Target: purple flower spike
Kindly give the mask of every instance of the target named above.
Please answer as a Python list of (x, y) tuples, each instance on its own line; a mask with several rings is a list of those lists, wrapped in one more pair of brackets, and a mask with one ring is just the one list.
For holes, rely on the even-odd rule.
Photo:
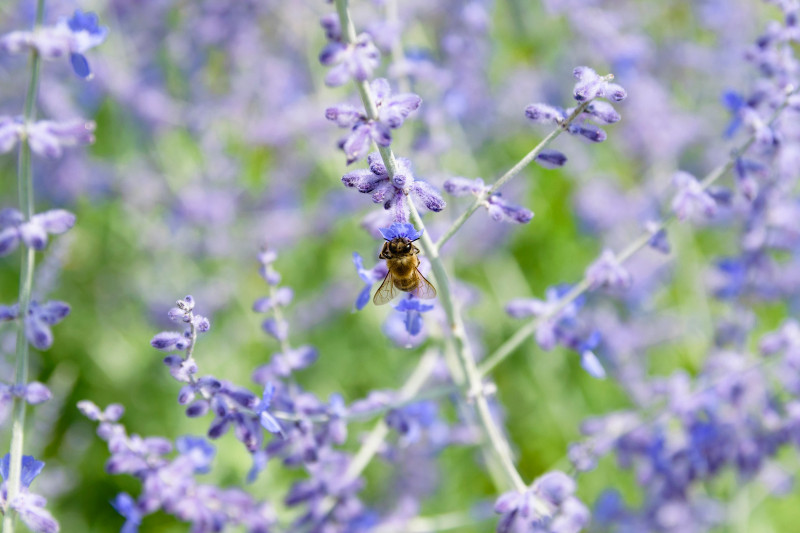
[(625, 289), (629, 287), (632, 280), (629, 272), (623, 268), (612, 251), (608, 249), (603, 251), (600, 257), (587, 268), (586, 275), (592, 289), (603, 287), (619, 289)]
[(686, 220), (702, 213), (707, 217), (712, 217), (716, 213), (717, 205), (713, 197), (704, 190), (702, 186), (695, 177), (688, 173), (680, 171), (674, 177), (674, 182), (678, 190), (672, 202), (671, 208), (679, 220)]
[(415, 241), (421, 237), (424, 231), (424, 230), (417, 231), (411, 223), (394, 223), (388, 228), (378, 228), (385, 240), (390, 241), (396, 238), (405, 238), (411, 241)]

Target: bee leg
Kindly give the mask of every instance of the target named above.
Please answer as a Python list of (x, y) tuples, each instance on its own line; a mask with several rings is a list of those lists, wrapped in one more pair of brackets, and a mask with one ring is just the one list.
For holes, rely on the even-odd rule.
[(387, 259), (390, 257), (390, 253), (388, 247), (388, 242), (385, 242), (380, 253), (378, 258), (381, 259)]
[(412, 245), (413, 249), (413, 253), (415, 254), (419, 254), (421, 250), (414, 245)]

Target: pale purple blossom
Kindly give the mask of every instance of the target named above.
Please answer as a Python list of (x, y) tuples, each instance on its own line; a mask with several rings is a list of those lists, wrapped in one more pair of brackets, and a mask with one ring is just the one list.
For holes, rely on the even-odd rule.
[(371, 37), (365, 33), (358, 36), (355, 43), (345, 43), (339, 40), (331, 40), (320, 53), (319, 60), (322, 65), (331, 67), (325, 78), (326, 85), (333, 87), (343, 85), (352, 79), (358, 81), (365, 81), (371, 77), (374, 69), (380, 64), (380, 53), (373, 43)]
[(592, 289), (603, 287), (614, 289), (625, 289), (629, 287), (632, 281), (630, 273), (621, 265), (613, 251), (605, 248), (600, 257), (589, 266), (586, 271), (586, 277)]
[(382, 147), (390, 146), (392, 138), (390, 129), (400, 128), (407, 116), (421, 105), (421, 99), (418, 95), (411, 93), (392, 95), (388, 80), (379, 77), (370, 84), (370, 89), (378, 113), (377, 120), (370, 119), (364, 110), (345, 104), (331, 107), (326, 110), (326, 118), (335, 122), (339, 127), (351, 129), (350, 133), (340, 145), (347, 157), (347, 163), (349, 164), (366, 156), (373, 142)]
[(671, 206), (673, 211), (679, 220), (683, 220), (694, 217), (701, 214), (707, 217), (711, 217), (715, 215), (717, 211), (717, 204), (714, 198), (709, 194), (695, 177), (686, 172), (680, 171), (674, 175), (673, 181), (677, 189), (677, 193), (673, 199)]
[[(447, 179), (444, 185), (445, 191), (454, 196), (465, 196), (470, 194), (482, 199), (481, 203), (491, 218), (496, 221), (524, 224), (530, 222), (534, 215), (532, 211), (507, 201), (498, 193), (489, 194), (491, 187), (485, 185), (481, 177), (471, 180), (461, 177)], [(548, 156), (558, 159), (554, 150)]]
[(92, 73), (84, 54), (92, 48), (104, 42), (108, 32), (107, 28), (99, 26), (97, 15), (76, 10), (70, 19), (62, 18), (56, 25), (38, 28), (33, 31), (15, 31), (5, 35), (0, 40), (0, 49), (9, 53), (21, 53), (34, 48), (43, 59), (50, 60), (69, 57), (72, 66), (75, 73), (82, 78), (87, 79), (92, 78)]

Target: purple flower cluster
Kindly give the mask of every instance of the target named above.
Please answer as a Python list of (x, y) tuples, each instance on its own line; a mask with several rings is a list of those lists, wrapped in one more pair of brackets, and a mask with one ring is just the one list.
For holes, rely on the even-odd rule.
[(578, 81), (573, 92), (574, 99), (581, 103), (581, 112), (575, 117), (571, 117), (579, 108), (564, 109), (541, 103), (531, 104), (525, 110), (526, 116), (535, 122), (546, 124), (552, 123), (564, 127), (567, 132), (573, 135), (578, 135), (589, 141), (597, 143), (605, 141), (607, 136), (605, 131), (589, 121), (606, 125), (618, 122), (621, 118), (611, 104), (595, 99), (604, 98), (618, 103), (627, 97), (627, 92), (617, 84), (610, 83), (611, 76), (600, 77), (590, 67), (576, 67), (573, 74)]
[(521, 319), (535, 317), (538, 325), (535, 334), (537, 344), (543, 349), (549, 351), (557, 345), (579, 352), (582, 367), (593, 377), (601, 379), (606, 376), (605, 371), (594, 352), (601, 343), (602, 338), (599, 332), (578, 319), (578, 312), (584, 304), (584, 298), (579, 298), (566, 305), (561, 304), (562, 298), (571, 290), (567, 285), (548, 288), (546, 292), (546, 300), (530, 299), (515, 299), (506, 304), (506, 312), (514, 318)]
[(113, 404), (102, 410), (90, 401), (83, 401), (78, 404), (80, 411), (91, 420), (99, 422), (97, 435), (107, 443), (111, 456), (105, 465), (109, 474), (130, 474), (141, 481), (142, 493), (136, 499), (126, 493), (119, 493), (111, 503), (125, 519), (121, 532), (136, 533), (145, 517), (160, 510), (192, 525), (192, 531), (201, 533), (221, 531), (228, 526), (238, 526), (251, 533), (268, 533), (277, 519), (269, 504), (258, 501), (240, 488), (223, 489), (214, 485), (199, 483), (195, 476), (208, 472), (217, 450), (203, 438), (190, 436), (179, 437), (174, 444), (177, 455), (169, 457), (173, 450), (173, 444), (165, 438), (128, 435), (124, 426), (118, 422), (124, 411), (121, 405)]
[(329, 42), (320, 53), (319, 58), (320, 63), (331, 68), (325, 78), (326, 85), (333, 87), (340, 86), (351, 80), (364, 81), (370, 78), (374, 69), (378, 66), (380, 59), (380, 53), (373, 43), (371, 38), (367, 33), (359, 35), (353, 43), (344, 42), (338, 19), (335, 15), (329, 15), (321, 19), (321, 24), (326, 31)]
[[(53, 335), (50, 327), (59, 323), (70, 313), (70, 307), (67, 303), (59, 301), (50, 301), (40, 304), (35, 301), (31, 301), (26, 315), (24, 319), (24, 327), (26, 336), (31, 345), (40, 350), (46, 350), (50, 348), (53, 342)], [(0, 321), (19, 320), (19, 306), (15, 304), (11, 306), (0, 306)]]
[(365, 111), (354, 106), (346, 104), (330, 107), (326, 111), (325, 115), (327, 119), (335, 123), (341, 128), (348, 128), (350, 132), (347, 137), (340, 142), (340, 146), (347, 156), (347, 165), (366, 156), (370, 149), (373, 141), (379, 146), (386, 147), (390, 146), (392, 138), (390, 129), (396, 129), (402, 126), (407, 117), (421, 105), (421, 99), (417, 94), (407, 93), (393, 95), (388, 80), (380, 78), (371, 82), (370, 88), (377, 111), (377, 119), (372, 119), (367, 116)]
[(359, 193), (370, 194), (373, 203), (382, 204), (384, 209), (392, 211), (393, 221), (397, 223), (406, 223), (408, 219), (408, 208), (405, 202), (405, 197), (414, 198), (427, 209), (434, 212), (442, 211), (446, 204), (437, 190), (431, 185), (423, 180), (415, 179), (410, 162), (407, 158), (397, 158), (397, 169), (391, 176), (378, 152), (368, 155), (369, 168), (349, 172), (342, 177), (342, 181), (346, 187), (357, 189)]

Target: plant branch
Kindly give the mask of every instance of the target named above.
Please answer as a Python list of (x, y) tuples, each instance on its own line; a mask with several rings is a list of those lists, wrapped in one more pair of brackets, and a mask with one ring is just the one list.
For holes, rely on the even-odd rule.
[(582, 103), (532, 150), (495, 182), (489, 190), (477, 196), (473, 203), (462, 213), (445, 233), (439, 239), (435, 245), (438, 251), (449, 240), (484, 202), (502, 186), (516, 176), (526, 167), (557, 137), (583, 112), (593, 100), (587, 100)]
[[(35, 251), (32, 247), (22, 246), (21, 251), (21, 259), (18, 313), (18, 329), (16, 339), (15, 386), (26, 386), (28, 379), (29, 346), (26, 335), (26, 319), (30, 305), (35, 261)], [(7, 502), (12, 502), (20, 491), (26, 405), (25, 400), (18, 396), (14, 397), (12, 411), (12, 430), (10, 450), (9, 478), (7, 482)], [(33, 191), (30, 146), (26, 135), (20, 141), (17, 172), (19, 208), (26, 220), (30, 220), (34, 213), (34, 195)], [(29, 61), (30, 73), (24, 106), (23, 120), (26, 129), (35, 118), (36, 103), (41, 59), (37, 50), (32, 47)], [(14, 533), (15, 515), (9, 507), (3, 519), (3, 533)], [(42, 25), (44, 7), (44, 0), (38, 0), (36, 6), (35, 29)]]
[[(527, 323), (518, 330), (503, 344), (481, 363), (479, 367), (479, 376), (486, 376), (500, 363), (504, 360), (543, 324), (556, 316), (567, 306), (590, 289), (591, 284), (585, 276), (572, 289), (559, 300), (557, 304), (546, 313)], [(736, 159), (746, 152), (755, 143), (755, 133), (751, 133), (745, 141), (737, 148), (733, 150), (728, 161), (709, 172), (701, 181), (702, 190), (707, 189), (735, 166)], [(635, 239), (619, 253), (616, 257), (620, 264), (624, 263), (648, 244), (655, 232), (665, 229), (676, 221), (675, 214), (670, 214), (666, 219)], [(791, 87), (786, 93), (785, 99), (775, 110), (768, 121), (768, 125), (772, 125), (787, 106), (789, 98), (798, 91)]]

